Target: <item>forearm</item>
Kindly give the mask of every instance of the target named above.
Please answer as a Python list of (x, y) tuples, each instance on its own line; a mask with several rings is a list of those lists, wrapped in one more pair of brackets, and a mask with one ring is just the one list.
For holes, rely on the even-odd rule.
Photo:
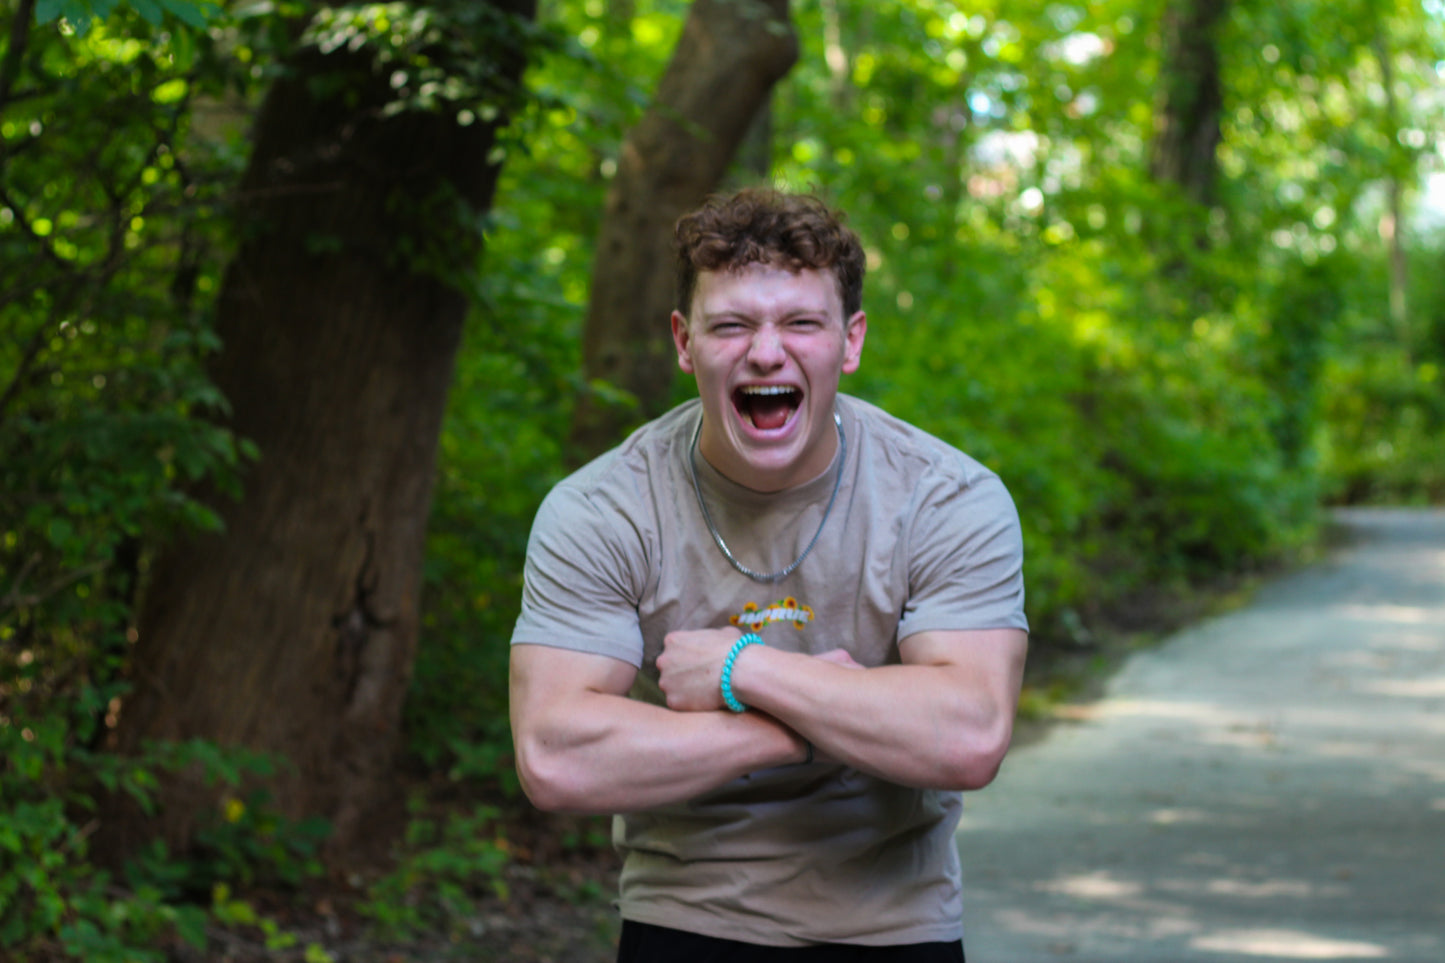
[(575, 812), (610, 813), (633, 811), (691, 799), (751, 771), (801, 761), (805, 751), (801, 738), (761, 712), (738, 715), (725, 711), (680, 713), (610, 693), (590, 692), (532, 716), (523, 727), (513, 718), (519, 776), (530, 799), (541, 809)]
[(825, 660), (763, 646), (749, 646), (737, 660), (732, 677), (733, 690), (744, 703), (779, 720), (812, 742), (820, 753), (877, 776), (905, 785), (945, 789), (977, 789), (987, 784), (995, 775), (1010, 741), (1017, 694), (1016, 683), (984, 684), (964, 665), (901, 664), (861, 670), (837, 665)]

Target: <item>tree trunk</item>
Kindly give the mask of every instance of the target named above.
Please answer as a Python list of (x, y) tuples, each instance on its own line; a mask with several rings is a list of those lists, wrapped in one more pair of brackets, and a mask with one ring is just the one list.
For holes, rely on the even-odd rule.
[[(224, 279), (216, 321), (223, 347), (211, 371), (231, 406), (230, 425), (261, 450), (239, 500), (217, 499), (225, 533), (186, 539), (157, 558), (142, 607), (133, 661), (134, 691), (123, 707), (118, 735), (121, 750), (134, 750), (145, 740), (202, 739), (286, 756), (291, 764), (268, 785), (279, 809), (289, 816), (318, 815), (331, 819), (333, 853), (350, 843), (389, 766), (418, 636), (418, 597), (437, 442), (467, 303), (454, 282), (476, 270), (481, 244), (475, 218), (489, 206), (499, 169), (487, 161), (502, 115), (489, 122), (458, 122), (458, 107), (389, 112), (391, 69), (374, 69), (368, 53), (302, 51), (269, 93), (257, 118), (253, 153), (241, 188), (242, 244)], [(182, 778), (162, 788), (164, 834), (172, 847), (184, 847), (211, 797), (199, 783)], [(503, 79), (495, 94), (502, 105), (515, 96), (525, 54), (514, 32), (470, 38)], [(533, 0), (499, 0), (498, 11), (530, 19)], [(123, 851), (145, 830), (121, 819), (116, 844)]]
[(773, 116), (770, 95), (758, 109), (750, 123), (735, 153), (733, 164), (724, 178), (724, 183), (734, 182), (740, 186), (754, 184), (766, 179), (772, 170), (773, 130)]
[(1223, 98), (1216, 33), (1228, 10), (1228, 0), (1173, 0), (1166, 11), (1163, 28), (1163, 61), (1161, 67), (1160, 97), (1151, 157), (1151, 174), (1157, 182), (1177, 185), (1189, 199), (1204, 207), (1214, 204), (1218, 145), (1221, 139), (1220, 122)]
[(570, 454), (578, 463), (614, 444), (628, 426), (660, 412), (667, 402), (676, 366), (666, 321), (674, 305), (672, 229), (676, 219), (716, 189), (755, 115), (798, 56), (798, 42), (788, 18), (787, 0), (695, 0), (672, 60), (661, 79), (655, 101), (625, 139), (607, 200), (594, 263), (591, 297), (583, 335), (583, 364), (586, 381), (630, 394), (636, 406), (606, 400), (609, 392), (589, 391), (579, 399), (569, 440)]

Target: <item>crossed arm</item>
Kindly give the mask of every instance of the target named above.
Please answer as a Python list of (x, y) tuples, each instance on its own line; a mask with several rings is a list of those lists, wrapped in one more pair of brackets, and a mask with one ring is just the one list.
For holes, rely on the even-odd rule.
[(627, 699), (637, 669), (611, 658), (537, 645), (514, 645), (511, 652), (511, 714), (519, 774), (526, 793), (539, 808), (598, 813), (627, 812), (690, 799), (754, 770), (804, 761), (809, 740), (820, 753), (881, 778), (906, 785), (945, 789), (979, 789), (993, 778), (1009, 745), (1028, 636), (1020, 629), (1003, 629), (918, 633), (900, 643), (902, 664), (861, 669), (839, 654), (817, 657), (749, 645), (735, 662), (732, 690), (752, 710), (738, 715), (723, 707), (720, 691), (721, 662), (739, 631), (722, 629), (670, 633), (657, 663), (667, 708)]

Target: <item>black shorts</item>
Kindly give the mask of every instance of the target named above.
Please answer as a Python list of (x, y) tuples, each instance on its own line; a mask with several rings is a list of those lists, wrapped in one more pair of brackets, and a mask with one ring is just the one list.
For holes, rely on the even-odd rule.
[(803, 947), (775, 947), (705, 936), (648, 924), (623, 920), (617, 963), (965, 963), (962, 942), (939, 942), (884, 946), (862, 946), (846, 944), (822, 944)]

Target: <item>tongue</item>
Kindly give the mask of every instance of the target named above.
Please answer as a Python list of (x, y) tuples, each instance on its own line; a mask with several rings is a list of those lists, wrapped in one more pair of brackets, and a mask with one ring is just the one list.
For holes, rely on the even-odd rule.
[(781, 428), (785, 423), (793, 410), (785, 395), (754, 397), (749, 404), (752, 423), (760, 430), (773, 430)]

